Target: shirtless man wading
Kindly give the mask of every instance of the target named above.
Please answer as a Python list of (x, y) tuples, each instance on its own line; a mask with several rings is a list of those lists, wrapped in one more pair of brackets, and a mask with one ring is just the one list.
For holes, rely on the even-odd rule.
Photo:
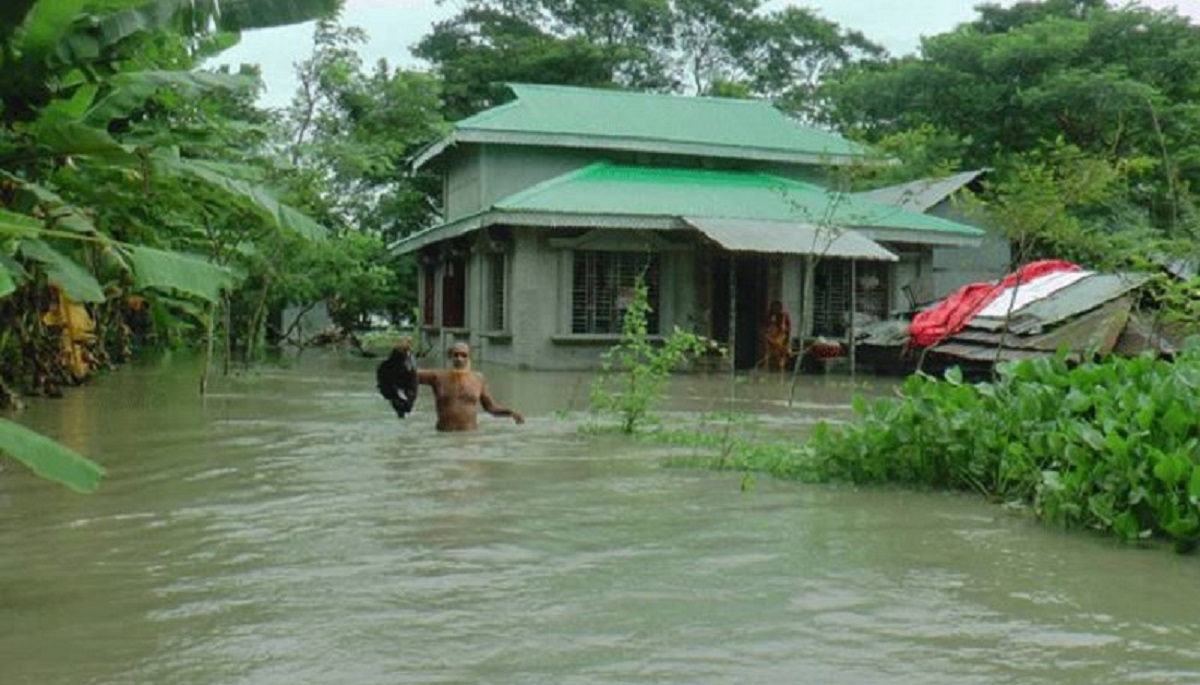
[(512, 418), (516, 424), (523, 424), (524, 418), (520, 412), (501, 406), (494, 401), (488, 390), (486, 380), (482, 374), (470, 370), (470, 350), (466, 343), (456, 343), (450, 349), (451, 368), (443, 370), (418, 370), (417, 375), (418, 382), (431, 387), (435, 397), (438, 420), (436, 426), (439, 431), (464, 431), (478, 429), (477, 410), (479, 406), (493, 416)]

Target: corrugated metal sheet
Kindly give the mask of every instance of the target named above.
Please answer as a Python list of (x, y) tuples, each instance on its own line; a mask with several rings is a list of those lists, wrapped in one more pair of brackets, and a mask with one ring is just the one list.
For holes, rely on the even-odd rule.
[(1002, 344), (1007, 348), (1044, 351), (1051, 354), (1062, 347), (1078, 351), (1088, 350), (1103, 354), (1111, 352), (1128, 320), (1132, 303), (1129, 297), (1121, 297), (1088, 312), (1064, 322), (1044, 333), (1028, 335), (1011, 334), (1005, 335), (998, 332), (965, 331), (955, 334), (947, 342), (959, 349), (963, 346), (977, 347), (993, 351)]
[(689, 217), (749, 221), (785, 222), (792, 225), (814, 224), (831, 225), (842, 229), (887, 230), (891, 240), (920, 244), (950, 240), (965, 241), (977, 240), (984, 232), (980, 229), (940, 218), (830, 192), (817, 186), (763, 173), (615, 165), (601, 162), (554, 178), (496, 201), (491, 210), (428, 230), (392, 244), (396, 253), (410, 252), (422, 246), (494, 223), (521, 225), (559, 225), (604, 226), (616, 221), (629, 223), (631, 228)]
[[(599, 147), (645, 150), (652, 146), (663, 151), (662, 143), (694, 146), (691, 153), (756, 160), (760, 154), (772, 154), (784, 160), (790, 155), (811, 162), (820, 159), (828, 163), (853, 159), (866, 160), (872, 155), (868, 149), (833, 133), (800, 124), (766, 101), (638, 93), (618, 90), (523, 84), (508, 84), (518, 99), (457, 122), (451, 139), (518, 144), (551, 144), (586, 145), (592, 140)], [(446, 140), (421, 155), (415, 163), (418, 167), (446, 148)]]
[(817, 255), (839, 258), (896, 262), (898, 257), (875, 242), (850, 230), (823, 232), (813, 225), (803, 223), (685, 217), (685, 221), (724, 248), (731, 251), (784, 254)]
[[(930, 352), (956, 357), (967, 360), (982, 362), (1005, 361), (1016, 361), (1040, 358), (1047, 356), (1047, 352), (1007, 348), (1000, 350), (999, 355), (994, 347), (986, 347), (975, 345), (949, 343), (930, 348)], [(1073, 360), (1078, 358), (1078, 354), (1073, 354), (1068, 357)]]
[(642, 214), (712, 218), (728, 218), (830, 224), (842, 227), (881, 227), (905, 230), (911, 242), (922, 243), (922, 233), (978, 238), (984, 233), (981, 229), (940, 218), (831, 192), (818, 186), (763, 173), (616, 165), (598, 163), (547, 181), (498, 201), (494, 207), (507, 211), (576, 213), (581, 214)]
[(898, 206), (915, 211), (924, 212), (951, 196), (955, 192), (969, 184), (987, 171), (985, 170), (976, 170), (959, 173), (948, 177), (924, 179), (855, 194), (858, 196), (876, 202)]
[[(1028, 334), (1091, 310), (1145, 284), (1150, 277), (1143, 274), (1124, 273), (1120, 274), (1094, 274), (1022, 309), (1019, 316), (1015, 316), (1009, 323), (1008, 331), (1019, 334)], [(967, 327), (998, 331), (1003, 329), (1004, 318), (975, 317)]]

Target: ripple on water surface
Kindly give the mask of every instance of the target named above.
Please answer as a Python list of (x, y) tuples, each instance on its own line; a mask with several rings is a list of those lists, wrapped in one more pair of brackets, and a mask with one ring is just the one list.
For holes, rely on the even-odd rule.
[[(758, 478), (755, 489), (740, 492), (740, 476), (660, 467), (666, 447), (579, 432), (579, 419), (556, 416), (578, 393), (580, 378), (488, 370), (499, 398), (529, 411), (526, 426), (483, 416), (483, 431), (460, 435), (437, 434), (426, 405), (401, 422), (371, 393), (373, 361), (317, 357), (291, 367), (220, 381), (208, 400), (195, 398), (194, 369), (183, 365), (132, 369), (80, 390), (67, 404), (41, 403), (21, 418), (103, 460), (111, 475), (98, 496), (78, 497), (14, 471), (0, 479), (0, 653), (5, 685), (184, 683), (738, 683), (927, 684), (1200, 683), (1200, 644), (1192, 597), (1200, 579), (1197, 560), (1051, 531), (971, 497), (799, 485)], [(748, 385), (739, 407), (760, 408), (773, 435), (805, 430), (816, 414), (845, 411), (836, 386), (812, 387), (789, 409), (774, 379)], [(677, 419), (722, 409), (728, 380), (690, 378), (667, 407)]]

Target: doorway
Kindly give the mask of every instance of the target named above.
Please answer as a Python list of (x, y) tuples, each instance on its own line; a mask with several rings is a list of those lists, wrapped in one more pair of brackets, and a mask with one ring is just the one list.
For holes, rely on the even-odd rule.
[(734, 317), (735, 334), (731, 349), (732, 358), (735, 369), (753, 369), (764, 353), (761, 328), (767, 305), (769, 263), (766, 257), (755, 255), (732, 255), (726, 254), (712, 258), (712, 336), (723, 344), (730, 345), (730, 277), (732, 272), (735, 278), (736, 313)]

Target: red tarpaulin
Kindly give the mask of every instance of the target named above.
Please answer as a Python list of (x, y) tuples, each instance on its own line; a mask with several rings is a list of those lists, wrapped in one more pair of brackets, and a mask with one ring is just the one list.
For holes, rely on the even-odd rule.
[(934, 345), (961, 330), (976, 314), (999, 296), (1005, 290), (1019, 284), (1026, 284), (1048, 274), (1081, 270), (1078, 265), (1062, 260), (1044, 260), (1027, 264), (998, 283), (975, 283), (964, 286), (935, 306), (916, 315), (909, 326), (910, 345), (914, 347), (926, 347)]

